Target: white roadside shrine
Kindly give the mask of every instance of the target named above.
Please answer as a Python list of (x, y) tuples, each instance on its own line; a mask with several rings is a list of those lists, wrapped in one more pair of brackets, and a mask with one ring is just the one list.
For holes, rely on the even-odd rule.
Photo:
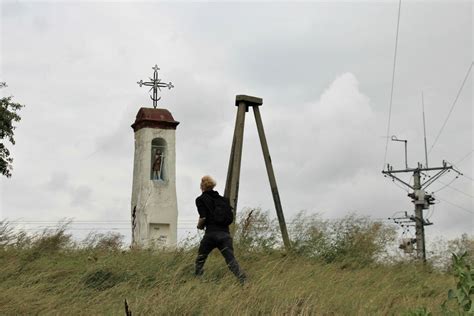
[(141, 108), (138, 112), (135, 121), (132, 125), (135, 136), (135, 146), (131, 208), (132, 232), (132, 247), (175, 247), (177, 242), (177, 219), (178, 215), (176, 189), (175, 162), (175, 131), (179, 122), (175, 121), (171, 113), (167, 109), (153, 108)]

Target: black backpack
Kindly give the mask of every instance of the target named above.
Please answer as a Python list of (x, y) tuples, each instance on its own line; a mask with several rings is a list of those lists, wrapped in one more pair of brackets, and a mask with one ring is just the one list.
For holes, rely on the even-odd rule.
[(215, 224), (221, 226), (226, 226), (231, 225), (234, 219), (234, 215), (228, 199), (219, 195), (220, 196), (212, 197), (213, 203), (213, 207), (208, 207), (210, 212), (210, 216)]

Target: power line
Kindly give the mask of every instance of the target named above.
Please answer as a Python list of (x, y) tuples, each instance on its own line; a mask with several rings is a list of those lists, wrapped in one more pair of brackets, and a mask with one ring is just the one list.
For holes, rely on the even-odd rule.
[(437, 190), (433, 191), (433, 193), (436, 193), (444, 189), (445, 188), (450, 186), (450, 184), (451, 184), (458, 178), (456, 177), (453, 179), (448, 183), (447, 184), (443, 182), (438, 179), (439, 182), (444, 185), (444, 186), (440, 188)]
[(444, 185), (440, 188), (432, 192), (435, 193), (436, 193), (446, 188), (449, 188), (453, 190), (463, 194), (469, 197), (474, 198), (474, 196), (471, 195), (456, 188), (451, 186), (452, 183), (457, 179), (458, 179), (459, 175), (454, 178), (448, 183), (443, 182), (440, 180), (437, 181)]
[(399, 184), (395, 181), (392, 181), (393, 185), (394, 184), (401, 189), (406, 192), (409, 193), (409, 190)]
[(466, 159), (470, 156), (471, 156), (474, 151), (474, 150), (471, 149), (471, 151), (458, 161), (455, 163), (457, 165), (464, 161)]
[(442, 126), (433, 143), (428, 153), (430, 153), (433, 148), (437, 142), (446, 125), (447, 122), (455, 106), (457, 101), (468, 78), (472, 68), (474, 62), (471, 62), (465, 77), (459, 90), (454, 101), (448, 114)]
[[(65, 224), (69, 223), (78, 224), (126, 224), (131, 224), (131, 221), (81, 221), (75, 221), (67, 222)], [(49, 220), (51, 221), (45, 220), (13, 220), (9, 221), (7, 220), (8, 223), (37, 223), (39, 224), (44, 223), (48, 224), (49, 223), (54, 223), (59, 224), (63, 223), (63, 221), (57, 220)]]
[(470, 194), (460, 190), (456, 188), (451, 186), (451, 185), (457, 178), (456, 176), (452, 181), (446, 184), (440, 180), (438, 180), (440, 183), (444, 185), (444, 186), (437, 190), (433, 192), (435, 193), (438, 192), (447, 187), (462, 194), (467, 196), (471, 198), (474, 198), (474, 196)]
[(437, 204), (433, 204), (431, 209), (431, 213), (430, 211), (429, 215), (426, 216), (426, 219), (429, 220), (433, 215), (435, 211), (435, 205)]
[[(16, 224), (19, 226), (26, 226), (24, 227), (19, 227), (20, 229), (29, 230), (55, 229), (59, 227), (53, 222), (46, 223), (28, 222), (24, 221), (24, 222), (17, 221)], [(103, 226), (86, 226), (88, 227), (81, 226), (77, 227), (72, 222), (71, 225), (64, 228), (67, 230), (87, 230), (91, 231), (98, 230), (130, 230), (130, 227), (120, 227), (115, 224), (111, 227)], [(196, 226), (191, 224), (178, 224), (177, 229), (196, 229)], [(388, 218), (376, 218), (368, 217), (374, 221), (384, 221)], [(267, 223), (266, 220), (252, 220), (252, 223)], [(290, 222), (287, 226), (299, 226), (299, 224)], [(345, 218), (330, 218), (329, 221), (334, 220), (342, 220)], [(275, 224), (271, 219), (268, 222), (270, 224)], [(91, 222), (86, 224), (92, 224)]]
[[(474, 180), (471, 176), (467, 175), (464, 173), (460, 173), (459, 175), (464, 177), (472, 181), (474, 181)], [(455, 164), (451, 163), (451, 166), (452, 164), (455, 168), (459, 169), (461, 168), (458, 168)]]
[[(132, 221), (128, 220), (104, 221), (88, 221), (74, 220), (70, 222), (72, 225), (73, 224), (109, 224), (126, 225), (130, 225)], [(24, 220), (18, 219), (16, 220), (5, 220), (9, 223), (20, 223), (41, 224), (43, 223), (48, 224), (60, 224), (64, 222), (60, 220)], [(198, 221), (192, 220), (180, 220), (177, 224), (184, 223), (193, 223)], [(66, 221), (66, 225), (69, 222)]]
[(474, 198), (474, 196), (468, 193), (462, 191), (456, 188), (449, 185), (446, 187), (448, 187), (453, 190), (458, 192), (471, 198)]
[(386, 143), (384, 157), (384, 161), (382, 169), (386, 168), (385, 167), (388, 148), (390, 130), (391, 120), (391, 116), (393, 100), (394, 82), (395, 78), (395, 74), (397, 55), (398, 46), (399, 28), (400, 21), (401, 5), (401, 0), (399, 0), (398, 16), (397, 21), (397, 26), (395, 43), (393, 64), (392, 75), (391, 92), (390, 96), (389, 109), (388, 120), (386, 138)]
[[(119, 228), (111, 227), (113, 228), (108, 228), (102, 227), (104, 228), (68, 228), (65, 230), (70, 231), (88, 231), (92, 232), (99, 231), (129, 231), (129, 229), (127, 228)], [(31, 228), (25, 228), (20, 230), (25, 231), (38, 231), (50, 228), (54, 228), (54, 226), (52, 227), (47, 227), (37, 226), (39, 227)], [(179, 227), (176, 229), (181, 230), (189, 230), (196, 229), (196, 227)]]
[(463, 173), (464, 174), (460, 175), (472, 181), (474, 181), (474, 178), (471, 177)]
[(471, 210), (465, 208), (456, 204), (455, 204), (437, 196), (438, 199), (451, 205), (456, 207), (469, 213), (474, 214), (474, 212)]

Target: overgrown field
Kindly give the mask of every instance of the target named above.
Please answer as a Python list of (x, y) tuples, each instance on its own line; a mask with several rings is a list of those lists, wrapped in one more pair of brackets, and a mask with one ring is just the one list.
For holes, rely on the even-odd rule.
[[(236, 234), (236, 257), (249, 276), (249, 282), (242, 287), (229, 271), (217, 250), (209, 257), (203, 278), (193, 276), (193, 266), (196, 253), (195, 243), (191, 243), (172, 251), (124, 249), (117, 235), (93, 235), (81, 244), (73, 242), (64, 227), (32, 237), (9, 229), (7, 222), (0, 225), (0, 315), (26, 315), (39, 314), (62, 315), (125, 315), (124, 302), (126, 298), (133, 315), (350, 315), (408, 315), (447, 314), (446, 310), (460, 311), (455, 301), (450, 299), (443, 311), (441, 306), (447, 298), (448, 290), (456, 288), (456, 278), (449, 272), (445, 272), (408, 260), (388, 260), (378, 242), (386, 242), (388, 228), (366, 219), (352, 217), (353, 226), (334, 223), (324, 229), (318, 221), (296, 228), (301, 236), (292, 231), (295, 251), (288, 253), (279, 248), (278, 236), (272, 234), (274, 227), (265, 214), (256, 212), (241, 219)], [(308, 218), (299, 217), (300, 223), (308, 222)]]

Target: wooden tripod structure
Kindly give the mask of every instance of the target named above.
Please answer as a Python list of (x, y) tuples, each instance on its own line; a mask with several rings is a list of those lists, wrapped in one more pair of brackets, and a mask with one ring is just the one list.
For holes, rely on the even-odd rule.
[(230, 157), (225, 189), (224, 196), (228, 198), (234, 211), (234, 215), (236, 215), (240, 175), (245, 117), (246, 112), (252, 107), (254, 114), (264, 158), (273, 198), (281, 231), (284, 244), (286, 249), (290, 251), (290, 242), (282, 208), (268, 146), (265, 135), (259, 108), (263, 103), (262, 99), (257, 97), (242, 95), (237, 95), (235, 104), (238, 108)]

